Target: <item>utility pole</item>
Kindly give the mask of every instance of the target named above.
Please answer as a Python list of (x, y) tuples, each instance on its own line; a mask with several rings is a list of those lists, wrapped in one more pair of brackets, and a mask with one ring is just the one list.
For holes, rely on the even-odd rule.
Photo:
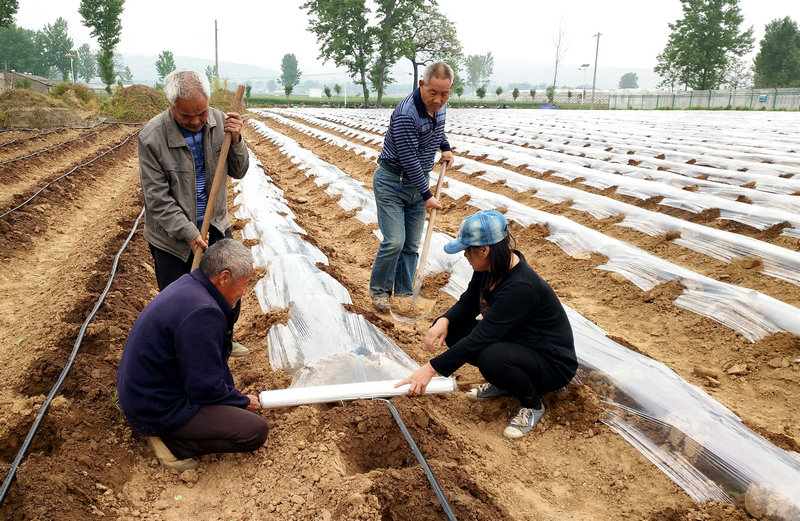
[(599, 39), (602, 34), (598, 32), (593, 36), (597, 38), (596, 49), (596, 53), (594, 65), (592, 92), (590, 110), (593, 110), (594, 106), (595, 94), (596, 79), (597, 67), (597, 63), (599, 51)]
[(218, 85), (219, 81), (219, 77), (218, 56), (218, 36), (217, 21), (215, 18), (215, 70), (214, 68), (216, 82)]

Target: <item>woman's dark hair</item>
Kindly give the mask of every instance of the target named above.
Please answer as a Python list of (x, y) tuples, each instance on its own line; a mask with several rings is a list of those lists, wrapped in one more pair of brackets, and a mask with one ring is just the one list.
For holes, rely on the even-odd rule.
[[(487, 279), (486, 286), (488, 288), (495, 286), (504, 278), (509, 271), (514, 248), (515, 248), (515, 241), (509, 233), (504, 239), (497, 243), (489, 245), (489, 256), (490, 266), (489, 275)], [(473, 246), (475, 250), (481, 246)]]

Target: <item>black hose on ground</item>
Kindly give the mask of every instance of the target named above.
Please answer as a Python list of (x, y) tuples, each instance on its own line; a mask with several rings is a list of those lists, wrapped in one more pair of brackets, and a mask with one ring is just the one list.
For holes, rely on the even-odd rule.
[(113, 282), (120, 257), (132, 238), (145, 211), (143, 207), (133, 226), (133, 228), (115, 257), (113, 262), (109, 279), (102, 293), (80, 329), (72, 351), (68, 360), (57, 381), (42, 404), (27, 436), (17, 454), (16, 458), (12, 464), (0, 490), (0, 507), (5, 499), (16, 474), (18, 468), (24, 458), (41, 423), (46, 415), (52, 400), (56, 397), (74, 362), (87, 328), (89, 324), (101, 306)]
[(438, 483), (433, 473), (405, 425), (397, 410), (388, 399), (379, 398), (387, 403), (391, 413), (417, 459), (421, 465), (448, 519), (452, 521), (457, 521), (455, 516)]

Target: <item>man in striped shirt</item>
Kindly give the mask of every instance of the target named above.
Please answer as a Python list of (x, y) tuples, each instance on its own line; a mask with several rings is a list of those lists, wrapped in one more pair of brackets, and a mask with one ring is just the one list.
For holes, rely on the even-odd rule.
[(441, 206), (430, 190), (429, 174), (433, 167), (436, 151), (441, 150), (440, 163), (452, 164), (453, 156), (445, 135), (446, 103), (449, 98), (454, 78), (452, 68), (443, 62), (436, 62), (427, 66), (418, 88), (399, 103), (393, 112), (373, 180), (373, 187), (377, 208), (378, 224), (383, 237), (377, 252), (370, 279), (370, 291), (374, 307), (380, 310), (389, 309), (391, 295), (410, 295), (413, 290), (413, 281), (426, 212), (433, 209), (440, 210)]

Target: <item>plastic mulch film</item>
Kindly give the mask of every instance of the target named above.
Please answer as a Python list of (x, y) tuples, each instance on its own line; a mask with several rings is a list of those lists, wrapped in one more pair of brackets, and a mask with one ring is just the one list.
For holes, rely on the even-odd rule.
[(365, 189), (364, 184), (352, 178), (338, 168), (323, 161), (310, 151), (301, 147), (293, 140), (273, 130), (263, 123), (251, 119), (249, 121), (256, 131), (269, 139), (279, 146), (282, 152), (289, 157), (307, 177), (312, 177), (316, 186), (326, 186), (325, 191), (330, 197), (341, 196), (337, 203), (344, 209), (348, 211), (358, 208), (355, 217), (364, 224), (377, 223), (377, 211), (371, 191)]
[[(762, 259), (764, 274), (800, 285), (800, 253), (745, 236), (704, 226), (660, 213), (646, 210), (620, 201), (567, 186), (551, 183), (519, 174), (510, 170), (459, 157), (455, 160), (460, 172), (476, 175), (489, 182), (503, 181), (508, 187), (520, 192), (535, 190), (533, 197), (555, 203), (570, 201), (574, 209), (587, 212), (599, 219), (620, 215), (626, 217), (618, 225), (635, 229), (652, 236), (678, 232), (675, 243), (698, 252), (729, 263), (733, 260), (752, 258)], [(786, 212), (768, 218), (764, 217), (765, 212), (744, 203), (730, 203), (738, 205), (741, 218), (733, 219), (758, 228), (774, 226), (792, 216), (800, 224), (800, 216)], [(728, 203), (715, 197), (697, 195), (679, 189), (686, 201), (693, 198), (698, 202), (697, 211), (715, 207), (715, 203)], [(754, 226), (752, 217), (762, 214), (760, 226)], [(659, 187), (650, 182), (651, 188), (656, 191)], [(592, 171), (582, 168), (589, 176)], [(732, 210), (721, 210), (721, 214)], [(655, 196), (655, 191), (647, 196)]]
[[(282, 193), (263, 172), (257, 159), (251, 153), (251, 166), (246, 176), (235, 184), (237, 210), (234, 217), (249, 220), (242, 231), (245, 239), (260, 239), (260, 243), (252, 247), (255, 264), (266, 268), (266, 275), (255, 284), (255, 291), (263, 312), (288, 310), (288, 318), (285, 323), (273, 325), (267, 335), (270, 363), (274, 370), (283, 369), (293, 376), (292, 388), (319, 386), (336, 393), (336, 386), (361, 382), (383, 382), (402, 379), (418, 368), (418, 364), (364, 317), (346, 310), (342, 305), (352, 303), (349, 293), (338, 281), (317, 268), (317, 263), (328, 264), (327, 258), (317, 249), (302, 239), (303, 230), (294, 222), (294, 216), (286, 205)], [(443, 391), (455, 389), (454, 379), (439, 378)], [(263, 223), (269, 223), (274, 229), (265, 229)], [(355, 393), (360, 396), (365, 391), (358, 389)], [(314, 401), (325, 401), (324, 397)]]
[[(573, 328), (580, 365), (580, 380), (595, 390), (606, 407), (606, 423), (648, 458), (697, 501), (709, 499), (733, 502), (748, 510), (752, 515), (786, 521), (797, 518), (800, 507), (797, 485), (800, 479), (800, 462), (743, 426), (738, 418), (698, 388), (687, 383), (662, 364), (633, 352), (611, 340), (604, 331), (566, 307)], [(354, 363), (348, 359), (352, 345), (348, 342), (341, 346), (342, 352), (322, 363), (308, 361), (315, 356), (312, 349), (306, 359), (293, 359), (301, 350), (287, 344), (308, 343), (319, 346), (318, 337), (331, 342), (329, 330), (337, 321), (348, 320), (326, 312), (321, 297), (294, 302), (292, 319), (273, 333), (284, 338), (270, 343), (283, 346), (274, 358), (286, 357), (284, 364), (298, 366), (304, 363), (310, 367), (300, 378), (313, 382), (323, 373), (368, 374), (373, 370), (369, 358)], [(444, 268), (450, 272), (450, 280), (443, 290), (457, 299), (473, 274), (464, 256), (445, 254), (440, 248), (451, 237), (435, 232), (429, 256), (429, 272)], [(386, 362), (403, 367), (403, 359)], [(320, 326), (315, 325), (320, 316), (325, 322)], [(355, 329), (349, 324), (342, 329)]]
[[(626, 218), (618, 225), (629, 227), (650, 235), (678, 232), (680, 236), (674, 242), (684, 247), (729, 263), (733, 260), (756, 258), (762, 260), (762, 273), (800, 285), (800, 252), (796, 252), (745, 236), (711, 228), (656, 212), (647, 210), (606, 197), (570, 187), (544, 181), (499, 167), (457, 156), (456, 165), (461, 172), (477, 176), (489, 182), (501, 181), (509, 187), (520, 192), (535, 190), (534, 197), (553, 203), (570, 201), (574, 209), (587, 212), (599, 219), (620, 215)], [(531, 148), (513, 154), (500, 149), (497, 142), (485, 141), (475, 154), (488, 156), (494, 154), (490, 159), (503, 160), (512, 165), (527, 164), (531, 170), (552, 171), (554, 175), (574, 179), (583, 176), (586, 184), (602, 190), (616, 185), (617, 192), (641, 199), (663, 197), (660, 204), (697, 213), (710, 209), (720, 209), (720, 218), (739, 222), (761, 230), (786, 222), (795, 226), (784, 230), (784, 234), (791, 235), (791, 229), (800, 232), (800, 213), (783, 209), (765, 208), (714, 196), (695, 193), (661, 183), (624, 177), (558, 161), (542, 161), (531, 157)], [(329, 134), (270, 113), (270, 117), (281, 118), (298, 130), (331, 143), (351, 149), (357, 146)], [(304, 111), (290, 111), (293, 116), (344, 133), (348, 133), (348, 127), (327, 122)], [(381, 136), (351, 129), (349, 133), (365, 140), (376, 142)], [(460, 142), (479, 138), (451, 137), (452, 145), (458, 145), (460, 154), (471, 149)], [(582, 157), (552, 153), (551, 155), (585, 161)], [(596, 168), (603, 169), (609, 163), (600, 161)], [(759, 193), (753, 190), (741, 189), (741, 192)], [(520, 156), (518, 160), (510, 161), (514, 154)]]

